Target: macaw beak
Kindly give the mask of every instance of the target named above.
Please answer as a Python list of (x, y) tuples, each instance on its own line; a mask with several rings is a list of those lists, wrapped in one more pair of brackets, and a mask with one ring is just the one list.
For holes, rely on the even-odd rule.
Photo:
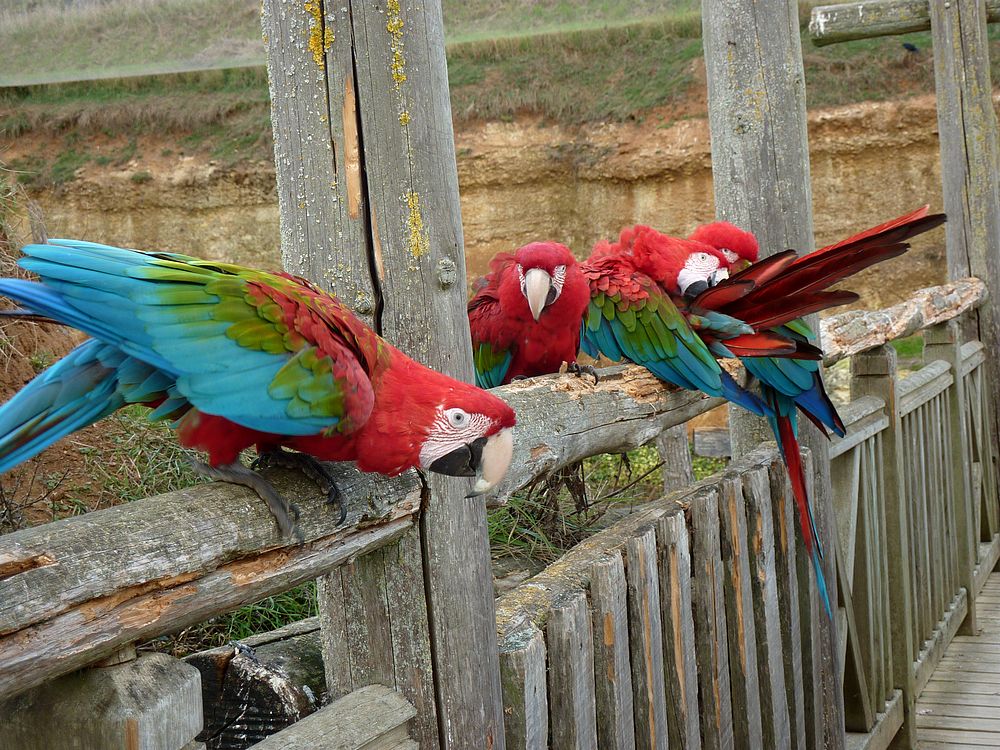
[(699, 273), (686, 268), (682, 268), (678, 274), (677, 279), (677, 283), (680, 294), (689, 298), (693, 298), (709, 288), (708, 280)]
[(488, 438), (482, 437), (458, 448), (432, 462), (428, 468), (433, 471), (450, 476), (467, 477), (476, 477), (476, 481), (468, 497), (473, 497), (484, 493), (496, 486), (505, 475), (511, 463), (513, 450), (513, 436), (510, 428), (504, 428)]
[(537, 268), (531, 268), (525, 275), (525, 296), (534, 320), (538, 320), (544, 308), (551, 286), (551, 277), (545, 270)]

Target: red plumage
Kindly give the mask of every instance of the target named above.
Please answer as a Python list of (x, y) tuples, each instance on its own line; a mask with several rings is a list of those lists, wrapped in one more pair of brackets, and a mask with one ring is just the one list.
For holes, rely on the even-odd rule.
[[(590, 291), (576, 260), (568, 248), (556, 242), (535, 242), (519, 248), (516, 252), (497, 255), (491, 262), (491, 269), (468, 304), (468, 311), (474, 351), (486, 346), (496, 354), (509, 353), (510, 361), (504, 373), (491, 385), (506, 383), (517, 377), (529, 377), (558, 371), (563, 362), (574, 363), (578, 352), (581, 320), (590, 298)], [(542, 272), (549, 278), (549, 297), (536, 320), (525, 291), (525, 278), (533, 269)], [(488, 378), (490, 373), (481, 372), (477, 369), (477, 377)]]

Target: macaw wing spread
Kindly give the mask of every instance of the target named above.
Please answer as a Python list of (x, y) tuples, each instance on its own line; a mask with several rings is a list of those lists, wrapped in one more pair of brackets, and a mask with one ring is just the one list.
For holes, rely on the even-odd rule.
[(21, 265), (39, 275), (48, 291), (36, 284), (25, 300), (8, 281), (3, 290), (32, 310), (70, 324), (175, 377), (178, 391), (202, 412), (221, 416), (251, 429), (284, 435), (309, 435), (331, 430), (346, 431), (364, 423), (375, 399), (368, 374), (376, 352), (366, 352), (366, 346), (377, 347), (376, 339), (340, 303), (320, 298), (308, 285), (286, 277), (170, 254), (151, 254), (77, 241), (53, 240), (51, 245), (27, 245)]

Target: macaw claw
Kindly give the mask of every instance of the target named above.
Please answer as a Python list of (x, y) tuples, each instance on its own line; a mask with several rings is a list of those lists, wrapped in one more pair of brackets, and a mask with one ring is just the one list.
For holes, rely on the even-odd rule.
[(252, 468), (280, 467), (299, 470), (308, 478), (318, 485), (327, 495), (326, 503), (337, 506), (339, 514), (337, 525), (341, 525), (345, 521), (347, 512), (346, 505), (333, 477), (321, 462), (309, 454), (299, 452), (287, 451), (280, 448), (260, 454), (251, 465)]
[(567, 364), (567, 372), (582, 378), (585, 374), (593, 377), (595, 386), (599, 383), (599, 376), (595, 367), (591, 365), (581, 365), (575, 362)]
[(299, 510), (296, 505), (288, 501), (260, 474), (238, 462), (214, 466), (195, 460), (191, 463), (196, 472), (211, 479), (240, 485), (253, 490), (264, 500), (276, 521), (283, 536), (294, 537), (300, 545), (304, 543), (304, 537), (298, 526)]

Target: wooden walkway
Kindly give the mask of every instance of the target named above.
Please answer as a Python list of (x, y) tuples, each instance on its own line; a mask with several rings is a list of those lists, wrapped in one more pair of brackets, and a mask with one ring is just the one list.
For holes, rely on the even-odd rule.
[(917, 706), (917, 724), (920, 750), (1000, 748), (1000, 573), (991, 573), (977, 601), (980, 636), (955, 636), (920, 697)]

